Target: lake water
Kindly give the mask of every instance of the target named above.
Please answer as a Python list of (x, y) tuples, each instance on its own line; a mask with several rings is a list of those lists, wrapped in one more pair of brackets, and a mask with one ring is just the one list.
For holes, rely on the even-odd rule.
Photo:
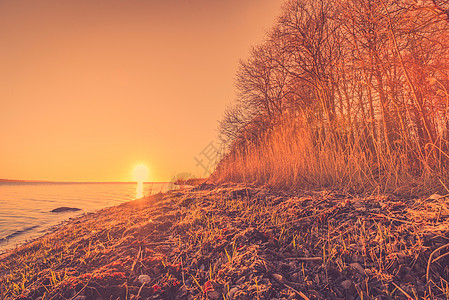
[[(136, 199), (136, 195), (140, 195), (136, 183), (42, 183), (20, 182), (0, 182), (0, 254), (8, 249), (44, 234), (51, 227), (60, 223), (65, 220), (90, 212)], [(148, 195), (166, 191), (174, 188), (173, 183), (144, 183), (143, 188), (143, 195)], [(79, 211), (71, 211), (55, 213), (50, 211), (59, 207), (69, 207), (82, 209)]]

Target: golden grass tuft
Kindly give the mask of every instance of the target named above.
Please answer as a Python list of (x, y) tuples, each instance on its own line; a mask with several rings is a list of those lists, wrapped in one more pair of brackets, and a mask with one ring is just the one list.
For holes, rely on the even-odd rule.
[(229, 182), (240, 182), (264, 184), (276, 189), (285, 189), (289, 190), (330, 188), (356, 192), (372, 192), (383, 193), (388, 192), (413, 195), (440, 192), (446, 192), (447, 180), (444, 169), (431, 168), (427, 158), (419, 155), (419, 149), (406, 154), (403, 148), (391, 149), (386, 149), (371, 140), (371, 147), (367, 147), (367, 139), (361, 137), (349, 138), (336, 134), (327, 134), (312, 128), (304, 121), (295, 120), (279, 123), (263, 134), (255, 141), (246, 141), (242, 143), (233, 145), (229, 153), (223, 157), (211, 179), (218, 183)]

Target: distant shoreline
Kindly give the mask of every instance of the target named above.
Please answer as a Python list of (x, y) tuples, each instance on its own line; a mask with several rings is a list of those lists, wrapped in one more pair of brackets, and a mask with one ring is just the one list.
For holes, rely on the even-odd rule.
[[(99, 183), (106, 184), (134, 184), (138, 182), (134, 181), (84, 181), (54, 181), (34, 180), (25, 180), (5, 179), (0, 179), (0, 183), (69, 183), (90, 184), (101, 184)], [(155, 183), (170, 183), (169, 181), (165, 182), (166, 181), (158, 182), (160, 181), (156, 181), (152, 182), (144, 182), (144, 184)]]
[(23, 180), (7, 179), (0, 179), (0, 183), (3, 182), (52, 182), (50, 181), (34, 180)]

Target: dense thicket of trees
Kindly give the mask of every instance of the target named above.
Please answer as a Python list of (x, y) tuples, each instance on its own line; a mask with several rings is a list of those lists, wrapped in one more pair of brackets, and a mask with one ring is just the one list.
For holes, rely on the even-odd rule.
[(286, 2), (280, 16), (263, 44), (253, 48), (249, 58), (241, 62), (236, 81), (238, 92), (234, 105), (227, 110), (220, 126), (221, 138), (227, 142), (230, 153), (254, 143), (277, 124), (286, 120), (305, 120), (316, 135), (330, 137), (341, 147), (358, 146), (367, 156), (372, 158), (373, 167), (380, 171), (384, 168), (382, 158), (398, 154), (408, 165), (410, 171), (418, 174), (429, 171), (440, 173), (448, 167), (449, 157), (449, 5), (448, 1), (428, 0), (291, 0)]

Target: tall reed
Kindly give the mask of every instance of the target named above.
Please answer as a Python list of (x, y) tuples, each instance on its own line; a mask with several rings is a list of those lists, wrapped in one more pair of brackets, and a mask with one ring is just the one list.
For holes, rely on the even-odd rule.
[[(407, 155), (403, 148), (391, 149), (386, 149), (372, 139), (365, 137), (349, 138), (313, 128), (306, 122), (301, 120), (279, 122), (255, 140), (247, 140), (242, 143), (233, 145), (218, 165), (216, 170), (210, 179), (220, 182), (243, 182), (261, 184), (265, 184), (273, 188), (290, 190), (323, 188), (338, 189), (357, 192), (389, 192), (405, 194), (416, 194), (443, 191), (447, 178), (442, 170), (431, 169), (425, 157)], [(372, 143), (371, 147), (367, 145), (367, 139)]]

